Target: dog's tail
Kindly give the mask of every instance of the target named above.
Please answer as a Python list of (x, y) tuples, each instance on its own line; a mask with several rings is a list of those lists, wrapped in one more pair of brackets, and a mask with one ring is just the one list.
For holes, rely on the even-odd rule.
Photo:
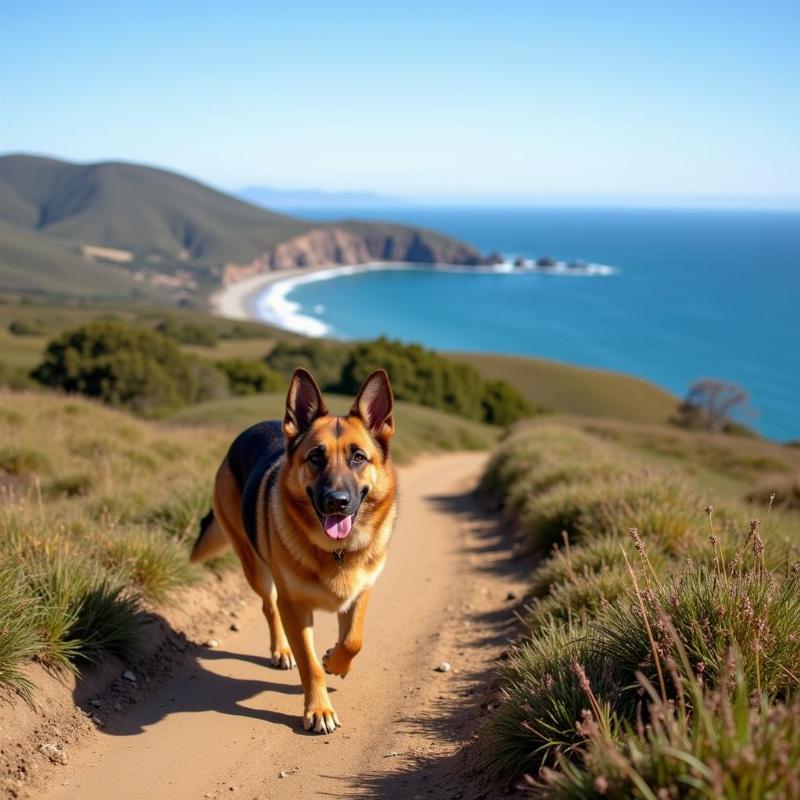
[(192, 563), (198, 563), (222, 554), (230, 546), (230, 542), (222, 527), (216, 519), (213, 510), (209, 510), (200, 523), (200, 533), (192, 549), (190, 559)]

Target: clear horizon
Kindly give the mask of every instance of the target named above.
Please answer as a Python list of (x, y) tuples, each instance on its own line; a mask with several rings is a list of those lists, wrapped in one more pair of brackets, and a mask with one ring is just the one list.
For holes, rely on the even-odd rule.
[(232, 193), (253, 186), (389, 195), (408, 203), (444, 205), (574, 205), (680, 207), (793, 208), (800, 206), (800, 84), (800, 52), (792, 39), (800, 21), (800, 7), (790, 2), (620, 4), (577, 0), (560, 4), (513, 2), (380, 5), (350, 2), (343, 5), (234, 2), (220, 6), (191, 3), (31, 3), (7, 0), (0, 14), (0, 98), (4, 112), (0, 130), (0, 150), (33, 153), (82, 162), (122, 160), (173, 170)]

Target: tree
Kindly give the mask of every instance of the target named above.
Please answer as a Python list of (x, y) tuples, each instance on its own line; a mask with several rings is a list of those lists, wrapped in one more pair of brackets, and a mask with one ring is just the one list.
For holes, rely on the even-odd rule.
[(684, 427), (704, 429), (713, 432), (719, 432), (732, 423), (732, 414), (747, 415), (752, 413), (749, 403), (749, 395), (743, 388), (736, 384), (714, 379), (701, 379), (691, 385), (684, 401), (679, 407), (676, 421)]

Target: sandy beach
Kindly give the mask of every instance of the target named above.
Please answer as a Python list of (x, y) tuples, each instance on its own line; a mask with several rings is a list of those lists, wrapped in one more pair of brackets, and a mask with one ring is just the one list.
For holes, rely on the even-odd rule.
[(289, 331), (309, 336), (325, 336), (329, 331), (328, 326), (320, 320), (299, 313), (299, 306), (287, 299), (287, 295), (299, 284), (376, 270), (406, 270), (421, 269), (418, 265), (388, 262), (375, 262), (355, 265), (335, 265), (274, 271), (253, 276), (220, 289), (210, 297), (212, 311), (219, 316), (231, 319), (252, 320), (268, 323)]
[(252, 320), (257, 318), (252, 309), (251, 304), (252, 300), (267, 286), (282, 280), (292, 278), (313, 271), (303, 268), (287, 270), (282, 270), (259, 274), (242, 280), (219, 289), (210, 296), (210, 302), (213, 313), (224, 318), (243, 320)]

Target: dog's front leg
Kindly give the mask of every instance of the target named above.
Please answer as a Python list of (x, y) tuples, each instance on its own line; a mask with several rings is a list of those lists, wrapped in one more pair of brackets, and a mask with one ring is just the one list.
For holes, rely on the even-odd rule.
[(361, 651), (363, 636), (363, 626), (371, 589), (366, 587), (348, 609), (338, 615), (339, 625), (339, 638), (337, 644), (326, 652), (323, 658), (323, 666), (328, 673), (340, 675), (343, 679), (350, 670), (352, 660)]
[(311, 609), (278, 593), (278, 606), (288, 639), (298, 667), (304, 691), (305, 702), (304, 711), (304, 728), (319, 733), (332, 733), (341, 724), (328, 696), (324, 672), (315, 652), (313, 638), (313, 613)]

